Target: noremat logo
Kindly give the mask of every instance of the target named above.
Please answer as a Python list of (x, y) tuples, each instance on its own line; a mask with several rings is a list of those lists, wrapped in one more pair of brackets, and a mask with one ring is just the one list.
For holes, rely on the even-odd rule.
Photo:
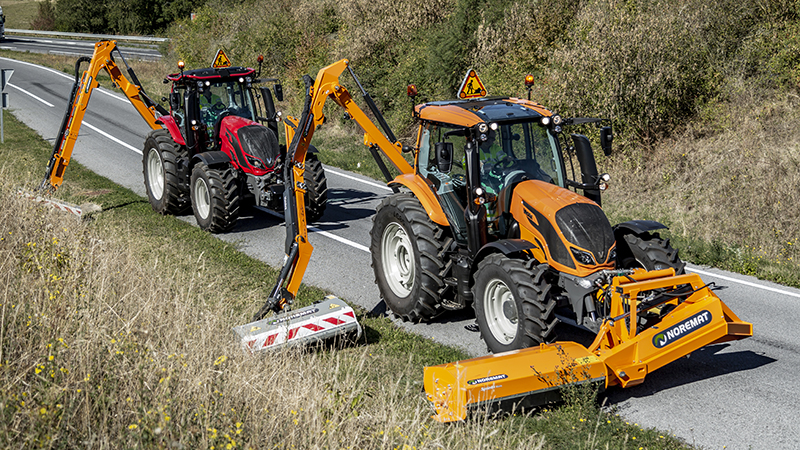
[(712, 315), (709, 311), (705, 310), (657, 334), (653, 338), (653, 345), (657, 348), (662, 348), (674, 342), (684, 336), (691, 333), (700, 328), (711, 323)]
[(505, 374), (501, 374), (497, 375), (491, 376), (486, 377), (467, 381), (468, 386), (469, 385), (473, 385), (496, 381), (508, 378), (509, 377)]
[(317, 308), (311, 308), (304, 311), (299, 311), (291, 315), (284, 317), (276, 319), (271, 320), (266, 323), (269, 325), (275, 325), (309, 315), (314, 314), (320, 310)]

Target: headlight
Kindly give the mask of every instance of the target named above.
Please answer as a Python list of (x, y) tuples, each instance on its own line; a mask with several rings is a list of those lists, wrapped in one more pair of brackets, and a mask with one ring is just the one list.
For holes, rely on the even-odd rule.
[(547, 126), (549, 125), (551, 120), (550, 117), (542, 117), (541, 121), (540, 121), (543, 126)]
[(488, 131), (488, 127), (486, 123), (480, 123), (478, 127), (478, 131), (481, 133), (485, 133)]
[(571, 247), (570, 249), (572, 253), (575, 258), (580, 264), (587, 265), (594, 265), (596, 264), (592, 255), (588, 252), (576, 249)]
[(259, 169), (263, 169), (264, 167), (262, 163), (259, 159), (246, 155), (247, 160), (251, 166), (252, 166)]
[(560, 115), (554, 115), (552, 118), (554, 124), (556, 125), (560, 125), (563, 121), (563, 120)]
[(613, 249), (612, 249), (609, 255), (608, 260), (609, 262), (614, 261), (616, 261), (617, 257), (617, 252), (616, 247)]

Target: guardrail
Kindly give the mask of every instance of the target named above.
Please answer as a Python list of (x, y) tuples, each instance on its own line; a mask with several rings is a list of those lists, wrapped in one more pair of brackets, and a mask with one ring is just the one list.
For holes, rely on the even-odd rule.
[(97, 40), (111, 39), (119, 41), (129, 41), (155, 43), (159, 43), (168, 41), (168, 38), (164, 38), (148, 36), (125, 36), (119, 35), (91, 34), (66, 32), (35, 30), (11, 29), (5, 29), (5, 34), (36, 35), (40, 35), (57, 37), (86, 38)]

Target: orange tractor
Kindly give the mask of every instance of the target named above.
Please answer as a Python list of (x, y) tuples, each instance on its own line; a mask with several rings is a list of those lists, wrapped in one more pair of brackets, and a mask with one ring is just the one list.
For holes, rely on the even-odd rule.
[[(302, 156), (310, 144), (315, 128), (324, 122), (323, 104), (330, 98), (364, 129), (364, 140), (395, 192), (384, 199), (376, 212), (371, 233), (372, 264), (379, 289), (388, 307), (403, 320), (429, 320), (446, 311), (473, 307), (483, 340), (495, 355), (425, 369), (425, 388), (441, 422), (464, 419), (469, 408), (513, 404), (533, 406), (558, 398), (558, 388), (566, 384), (588, 382), (628, 387), (642, 382), (646, 374), (705, 345), (752, 336), (752, 325), (739, 319), (696, 274), (687, 275), (675, 249), (653, 232), (666, 226), (652, 221), (631, 221), (611, 226), (599, 204), (609, 176), (598, 172), (589, 139), (573, 133), (565, 146), (564, 127), (581, 124), (602, 124), (602, 119), (563, 118), (533, 101), (511, 97), (486, 97), (485, 88), (472, 70), (463, 81), (459, 100), (422, 103), (413, 108), (418, 131), (413, 147), (400, 144), (345, 59), (319, 70), (315, 81), (306, 76), (307, 101), (289, 152), (295, 156), (295, 177), (302, 176)], [(273, 303), (291, 300), (311, 254), (304, 231), (305, 221), (300, 219), (296, 234), (287, 241), (287, 272), (291, 290), (276, 288)], [(597, 333), (594, 343), (587, 348), (573, 342), (552, 343), (554, 326), (560, 320)], [(348, 69), (380, 128), (357, 105), (338, 77)], [(612, 128), (600, 128), (601, 146), (606, 153), (611, 152)], [(573, 159), (579, 163), (580, 181), (567, 168)], [(381, 154), (401, 173), (392, 178)], [(409, 95), (416, 95), (416, 88), (409, 85)], [(303, 188), (294, 190), (301, 201)]]

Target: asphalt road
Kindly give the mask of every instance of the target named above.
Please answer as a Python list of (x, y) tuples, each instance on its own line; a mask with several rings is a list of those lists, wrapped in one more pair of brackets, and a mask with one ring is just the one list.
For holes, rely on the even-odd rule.
[[(800, 427), (793, 415), (800, 410), (800, 371), (800, 339), (796, 333), (794, 317), (800, 317), (800, 290), (785, 287), (714, 269), (689, 266), (706, 280), (728, 288), (717, 292), (739, 317), (754, 324), (754, 338), (706, 347), (649, 375), (643, 385), (627, 389), (612, 388), (607, 392), (608, 404), (631, 422), (646, 428), (653, 427), (674, 434), (699, 447), (711, 449), (794, 449), (800, 447)], [(321, 221), (313, 225), (309, 238), (315, 249), (304, 282), (325, 288), (350, 302), (380, 314), (384, 311), (370, 266), (369, 232), (375, 207), (390, 190), (382, 183), (334, 168), (326, 167), (330, 192), (327, 212)], [(141, 149), (148, 127), (122, 95), (101, 90), (93, 95), (73, 157), (87, 167), (144, 196)], [(15, 72), (6, 90), (10, 95), (11, 113), (52, 142), (64, 113), (72, 81), (70, 76), (31, 64), (0, 58), (0, 68), (13, 68)], [(234, 231), (218, 237), (234, 243), (243, 251), (276, 267), (282, 263), (285, 232), (281, 218), (263, 211), (253, 210), (241, 219)], [(411, 331), (443, 343), (461, 348), (475, 356), (487, 353), (478, 334), (463, 328), (474, 320), (468, 312), (448, 314), (431, 324), (397, 324)], [(562, 337), (582, 337), (566, 327), (558, 331)], [(68, 169), (64, 183), (70, 183)], [(254, 310), (259, 306), (254, 298)]]

